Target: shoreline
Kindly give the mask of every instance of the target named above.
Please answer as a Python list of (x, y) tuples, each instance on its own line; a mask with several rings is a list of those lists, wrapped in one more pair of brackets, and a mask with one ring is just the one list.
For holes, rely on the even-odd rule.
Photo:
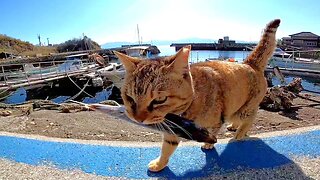
[[(37, 111), (33, 111), (28, 115), (24, 115), (18, 114), (5, 117), (0, 117), (0, 131), (3, 132), (44, 136), (51, 137), (71, 139), (97, 140), (112, 141), (124, 141), (147, 142), (160, 142), (162, 138), (162, 133), (154, 130), (137, 125), (121, 120), (125, 114), (121, 113), (117, 113), (103, 114), (99, 112), (91, 111), (85, 111), (75, 112), (76, 110), (67, 111), (70, 113), (64, 113), (57, 110), (39, 110)], [(282, 111), (278, 112), (272, 112), (260, 109), (254, 124), (249, 132), (249, 136), (262, 133), (269, 132), (287, 130), (305, 127), (320, 125), (320, 105), (309, 107), (310, 103), (308, 100), (297, 98), (293, 100), (294, 106), (291, 112), (286, 112)], [(230, 132), (226, 131), (224, 125), (217, 137), (219, 139), (228, 138), (232, 137), (234, 132)], [(312, 99), (320, 100), (320, 96), (313, 96)]]

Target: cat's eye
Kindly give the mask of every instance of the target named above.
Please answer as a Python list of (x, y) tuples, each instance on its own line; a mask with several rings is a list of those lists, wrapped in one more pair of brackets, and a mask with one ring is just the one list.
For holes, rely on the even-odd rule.
[(163, 97), (158, 97), (152, 100), (152, 101), (148, 107), (148, 110), (151, 111), (153, 110), (155, 105), (159, 105), (165, 103), (167, 100), (167, 96), (161, 96)]
[(127, 102), (128, 101), (131, 103), (135, 103), (134, 99), (130, 96), (128, 95), (126, 95)]
[(157, 104), (164, 104), (162, 103), (166, 102), (167, 98), (167, 96), (161, 96), (163, 97), (158, 97), (153, 100), (152, 103), (152, 104), (156, 105)]

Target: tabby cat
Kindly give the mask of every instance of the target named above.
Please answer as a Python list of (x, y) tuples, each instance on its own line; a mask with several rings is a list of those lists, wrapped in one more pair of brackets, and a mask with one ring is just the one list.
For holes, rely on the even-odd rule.
[[(267, 65), (269, 59), (272, 55), (276, 45), (275, 37), (276, 31), (280, 23), (280, 19), (275, 19), (267, 25), (257, 46), (242, 64), (238, 63), (221, 61), (202, 62), (189, 65), (188, 59), (191, 50), (191, 46), (186, 46), (181, 49), (173, 56), (156, 59), (148, 60), (130, 57), (118, 52), (114, 52), (123, 64), (126, 72), (124, 84), (121, 90), (121, 95), (124, 101), (127, 116), (131, 119), (140, 123), (147, 124), (153, 124), (158, 123), (160, 127), (174, 125), (163, 118), (168, 113), (173, 113), (184, 117), (194, 121), (196, 125), (207, 129), (214, 136), (225, 121), (232, 124), (228, 126), (228, 130), (236, 130), (234, 139), (239, 140), (243, 139), (250, 128), (257, 113), (258, 108), (267, 90), (267, 85), (264, 75), (264, 71)], [(169, 159), (179, 144), (179, 138), (173, 134), (165, 133), (163, 136), (163, 142), (160, 156), (149, 163), (149, 170), (157, 172), (163, 169), (168, 163)], [(202, 148), (209, 149), (213, 148), (213, 144), (204, 144)]]

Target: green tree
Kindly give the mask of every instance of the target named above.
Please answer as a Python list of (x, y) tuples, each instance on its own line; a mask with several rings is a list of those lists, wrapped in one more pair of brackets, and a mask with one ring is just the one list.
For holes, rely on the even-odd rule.
[(86, 36), (83, 37), (85, 38), (75, 38), (67, 41), (63, 43), (59, 44), (57, 48), (58, 52), (78, 51), (87, 50), (94, 50), (101, 49), (100, 45)]

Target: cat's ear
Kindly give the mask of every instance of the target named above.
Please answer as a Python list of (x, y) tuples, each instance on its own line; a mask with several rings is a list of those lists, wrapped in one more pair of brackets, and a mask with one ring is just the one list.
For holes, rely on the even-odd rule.
[(138, 58), (131, 57), (119, 52), (115, 51), (113, 51), (116, 56), (117, 56), (120, 61), (124, 66), (124, 68), (128, 71), (133, 71), (137, 66), (137, 64), (142, 60), (136, 59)]
[(173, 69), (171, 70), (179, 74), (184, 74), (189, 72), (189, 58), (191, 50), (191, 45), (187, 45), (189, 46), (185, 46), (179, 50), (176, 54), (176, 55), (173, 56), (171, 60), (172, 61), (169, 66), (169, 67)]

